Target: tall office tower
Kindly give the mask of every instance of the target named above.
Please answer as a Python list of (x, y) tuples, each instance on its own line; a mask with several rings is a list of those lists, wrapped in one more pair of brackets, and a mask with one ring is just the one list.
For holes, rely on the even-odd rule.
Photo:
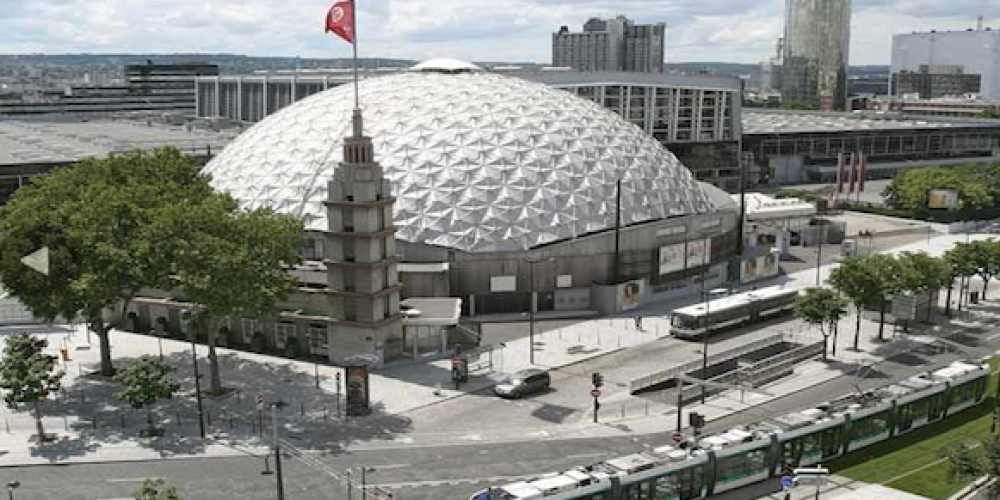
[(799, 102), (824, 110), (845, 109), (847, 92), (847, 73), (850, 38), (851, 0), (786, 0), (784, 58), (782, 70), (782, 93), (784, 102)]
[(612, 19), (602, 19), (592, 18), (585, 23), (582, 32), (572, 34), (565, 25), (557, 32), (553, 34), (552, 66), (567, 67), (582, 71), (598, 71), (663, 72), (664, 68), (666, 24), (660, 23), (643, 25), (634, 23), (622, 15)]

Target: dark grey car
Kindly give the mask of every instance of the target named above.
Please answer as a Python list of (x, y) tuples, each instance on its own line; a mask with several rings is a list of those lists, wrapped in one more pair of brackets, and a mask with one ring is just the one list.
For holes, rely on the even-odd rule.
[(547, 390), (550, 386), (551, 380), (549, 373), (539, 369), (528, 369), (516, 373), (512, 375), (506, 380), (495, 386), (494, 391), (497, 396), (508, 398), (518, 398), (527, 395)]

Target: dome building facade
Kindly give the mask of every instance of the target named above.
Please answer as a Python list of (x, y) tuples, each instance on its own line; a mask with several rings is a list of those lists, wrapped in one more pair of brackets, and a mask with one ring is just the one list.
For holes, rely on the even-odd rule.
[[(466, 315), (553, 310), (623, 311), (651, 298), (692, 293), (705, 277), (718, 283), (726, 279), (725, 267), (736, 246), (736, 211), (715, 201), (676, 157), (650, 136), (607, 109), (565, 91), (520, 79), (486, 72), (466, 62), (439, 60), (417, 65), (412, 71), (363, 80), (359, 88), (365, 137), (371, 138), (375, 159), (391, 188), (396, 257), (388, 259), (399, 273), (403, 297), (458, 297)], [(343, 160), (344, 138), (351, 135), (353, 88), (341, 86), (310, 96), (264, 119), (237, 138), (204, 168), (215, 187), (232, 195), (249, 209), (264, 206), (302, 218), (311, 237), (304, 267), (291, 271), (309, 288), (323, 287), (327, 281), (329, 209), (331, 179)], [(301, 309), (308, 298), (292, 297), (286, 309)]]

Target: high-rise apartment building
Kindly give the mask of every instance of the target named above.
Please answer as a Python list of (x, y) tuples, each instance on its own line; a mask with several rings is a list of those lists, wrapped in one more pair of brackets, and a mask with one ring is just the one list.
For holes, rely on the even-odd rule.
[(634, 23), (622, 15), (612, 19), (602, 19), (592, 18), (585, 23), (582, 32), (572, 34), (567, 26), (561, 27), (559, 31), (553, 34), (552, 58), (553, 66), (568, 67), (582, 71), (664, 72), (664, 68), (666, 24), (660, 23), (643, 25)]
[(962, 96), (969, 94), (978, 94), (981, 90), (981, 75), (975, 74), (965, 74), (961, 65), (920, 65), (918, 71), (903, 70), (892, 76), (893, 95), (903, 96), (916, 94), (922, 99)]
[[(985, 100), (1000, 100), (1000, 66), (997, 62), (1000, 58), (1000, 31), (985, 28), (960, 31), (936, 31), (894, 35), (890, 73), (894, 89), (894, 95), (902, 96), (903, 92), (899, 88), (902, 72), (920, 73), (923, 65), (940, 68), (944, 65), (961, 67), (963, 75), (977, 75), (981, 76), (979, 93)], [(928, 74), (944, 74), (940, 71), (931, 70)], [(938, 80), (956, 80), (952, 77), (938, 78)]]
[(851, 0), (786, 0), (784, 57), (782, 71), (782, 93), (784, 102), (798, 102), (824, 110), (845, 109), (847, 93), (847, 72), (850, 36)]

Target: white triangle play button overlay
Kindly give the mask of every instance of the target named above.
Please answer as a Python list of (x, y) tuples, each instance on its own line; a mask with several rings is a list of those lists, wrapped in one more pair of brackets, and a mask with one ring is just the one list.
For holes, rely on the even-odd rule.
[(22, 258), (21, 262), (27, 266), (43, 274), (48, 275), (49, 273), (49, 248), (46, 246)]

